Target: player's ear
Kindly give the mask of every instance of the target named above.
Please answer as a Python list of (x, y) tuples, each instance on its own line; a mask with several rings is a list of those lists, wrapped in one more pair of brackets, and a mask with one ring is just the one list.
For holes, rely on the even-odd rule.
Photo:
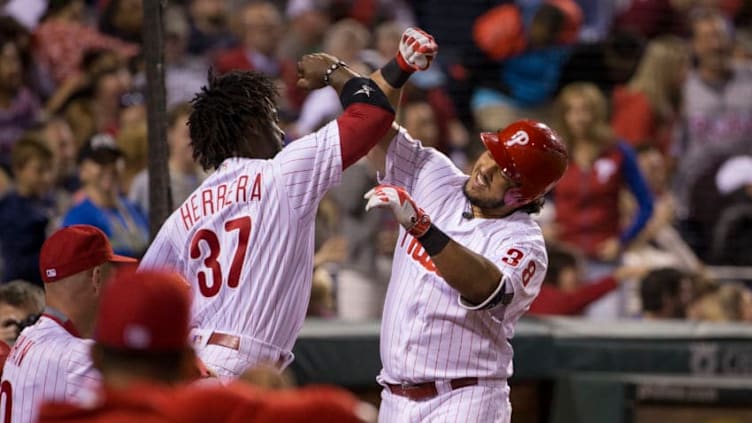
[(100, 295), (103, 287), (104, 277), (105, 276), (103, 271), (102, 266), (96, 266), (90, 271), (92, 272), (90, 278), (91, 278), (92, 286), (96, 295)]

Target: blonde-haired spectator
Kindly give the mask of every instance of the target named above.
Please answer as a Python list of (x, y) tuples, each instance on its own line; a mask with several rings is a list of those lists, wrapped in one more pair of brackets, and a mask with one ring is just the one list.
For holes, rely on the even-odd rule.
[[(590, 83), (574, 83), (565, 86), (558, 97), (555, 123), (559, 134), (567, 145), (569, 152), (569, 166), (553, 191), (555, 212), (555, 222), (545, 230), (550, 240), (558, 240), (581, 250), (588, 259), (586, 279), (592, 280), (613, 272), (623, 252), (645, 226), (653, 211), (652, 195), (640, 170), (633, 149), (614, 135), (607, 119), (607, 100), (597, 87)], [(624, 313), (623, 294), (615, 293), (590, 306), (588, 313), (591, 317), (616, 317)], [(637, 211), (629, 225), (624, 228), (620, 227), (621, 217), (624, 212), (619, 206), (619, 197), (624, 187), (630, 191), (637, 203)]]
[[(574, 83), (564, 87), (558, 98), (556, 121), (557, 131), (568, 146), (570, 162), (567, 170), (554, 191), (556, 214), (556, 226), (548, 234), (580, 249), (591, 259), (603, 261), (617, 260), (622, 251), (644, 226), (652, 213), (653, 206), (651, 194), (637, 163), (634, 150), (614, 136), (607, 119), (607, 101), (599, 89), (591, 83)], [(639, 212), (629, 227), (623, 231), (619, 226), (621, 211), (618, 206), (618, 198), (622, 187), (628, 188), (638, 201)]]
[(663, 36), (649, 42), (635, 74), (627, 84), (616, 87), (613, 93), (611, 122), (615, 133), (636, 147), (646, 145), (657, 147), (664, 155), (668, 154), (680, 104), (682, 87), (690, 61), (689, 49), (685, 41), (675, 36)]

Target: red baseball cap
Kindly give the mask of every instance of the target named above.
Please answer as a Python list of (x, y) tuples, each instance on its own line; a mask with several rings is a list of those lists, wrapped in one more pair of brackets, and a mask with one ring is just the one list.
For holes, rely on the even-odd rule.
[(119, 271), (113, 279), (108, 282), (101, 296), (94, 338), (101, 345), (115, 349), (154, 352), (176, 351), (188, 346), (191, 299), (189, 284), (179, 273), (173, 272), (149, 270), (137, 272), (129, 269)]
[(123, 263), (137, 263), (136, 259), (114, 254), (112, 247), (106, 234), (96, 227), (89, 225), (71, 225), (55, 232), (45, 241), (41, 249), (39, 263), (41, 276), (45, 283), (52, 283), (75, 274), (102, 264), (106, 262)]

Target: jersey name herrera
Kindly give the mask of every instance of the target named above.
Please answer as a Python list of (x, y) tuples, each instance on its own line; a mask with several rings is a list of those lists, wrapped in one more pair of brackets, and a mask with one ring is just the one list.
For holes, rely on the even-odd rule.
[(194, 192), (184, 204), (180, 208), (180, 215), (186, 231), (187, 231), (202, 219), (203, 217), (213, 215), (226, 207), (236, 203), (245, 203), (251, 201), (261, 201), (261, 175), (259, 172), (255, 177), (252, 186), (249, 187), (250, 176), (243, 174), (228, 184), (222, 184), (215, 186), (210, 186), (200, 191)]

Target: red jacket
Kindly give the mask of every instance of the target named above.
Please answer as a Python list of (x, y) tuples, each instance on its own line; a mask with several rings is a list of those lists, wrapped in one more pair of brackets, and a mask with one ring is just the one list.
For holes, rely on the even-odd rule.
[(591, 257), (595, 257), (599, 244), (611, 237), (619, 237), (620, 231), (619, 195), (624, 182), (622, 176), (622, 166), (623, 156), (620, 150), (615, 146), (607, 147), (595, 161), (590, 169), (582, 169), (574, 161), (570, 161), (568, 168), (554, 189), (554, 202), (559, 239), (580, 249)]
[(122, 391), (105, 391), (102, 401), (97, 406), (84, 408), (68, 404), (52, 403), (44, 404), (40, 410), (39, 423), (204, 423), (208, 422), (241, 423), (249, 422), (262, 423), (282, 422), (295, 423), (360, 423), (355, 413), (357, 401), (353, 395), (339, 388), (322, 386), (309, 386), (304, 388), (284, 391), (265, 391), (240, 383), (233, 383), (227, 386), (211, 386), (191, 385), (174, 388), (147, 383), (143, 383)]
[(531, 305), (528, 313), (532, 315), (576, 315), (580, 314), (586, 306), (610, 292), (618, 286), (616, 280), (611, 277), (606, 277), (594, 283), (589, 283), (581, 286), (576, 290), (572, 292), (564, 292), (554, 285), (548, 284), (543, 284), (539, 293)]

